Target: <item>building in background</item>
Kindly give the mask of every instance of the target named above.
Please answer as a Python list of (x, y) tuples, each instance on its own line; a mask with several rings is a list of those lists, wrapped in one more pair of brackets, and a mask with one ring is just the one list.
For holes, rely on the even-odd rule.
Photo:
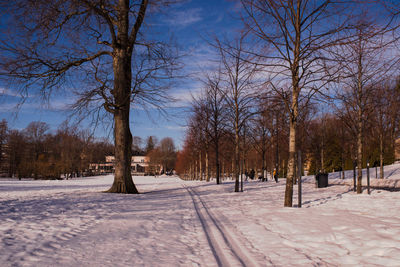
[[(131, 163), (131, 171), (132, 175), (156, 175), (160, 174), (162, 167), (158, 164), (151, 164), (149, 156), (132, 156)], [(115, 169), (114, 167), (115, 157), (113, 156), (106, 156), (105, 163), (91, 163), (89, 167), (90, 172), (95, 175), (99, 174), (103, 174), (114, 173)]]

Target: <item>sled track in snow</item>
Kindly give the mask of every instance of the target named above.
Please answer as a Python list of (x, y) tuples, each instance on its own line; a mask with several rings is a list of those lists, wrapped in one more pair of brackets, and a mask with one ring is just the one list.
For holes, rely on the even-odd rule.
[(199, 218), (209, 244), (218, 266), (258, 266), (258, 264), (252, 260), (252, 257), (244, 245), (239, 242), (235, 237), (233, 233), (224, 227), (222, 223), (216, 219), (216, 217), (201, 198), (199, 194), (192, 188), (182, 184), (182, 185), (188, 192), (191, 197), (197, 214)]

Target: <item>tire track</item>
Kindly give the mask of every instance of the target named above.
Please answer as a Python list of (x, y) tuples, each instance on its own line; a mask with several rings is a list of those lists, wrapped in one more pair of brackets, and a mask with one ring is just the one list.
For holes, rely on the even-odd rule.
[(237, 240), (232, 232), (225, 228), (216, 218), (197, 192), (192, 188), (182, 184), (182, 185), (188, 192), (191, 197), (194, 206), (201, 223), (207, 239), (218, 266), (258, 266), (258, 264), (253, 260), (251, 255), (247, 250), (244, 245)]

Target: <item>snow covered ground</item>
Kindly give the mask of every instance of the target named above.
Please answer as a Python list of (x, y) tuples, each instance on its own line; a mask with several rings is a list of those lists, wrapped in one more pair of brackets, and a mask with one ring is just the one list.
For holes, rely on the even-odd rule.
[[(176, 177), (133, 177), (142, 195), (125, 195), (100, 193), (112, 184), (112, 176), (94, 177), (62, 181), (0, 180), (0, 266), (7, 266), (400, 266), (400, 193), (374, 189), (371, 193), (358, 195), (352, 192), (351, 177), (344, 184), (316, 189), (310, 176), (304, 180), (309, 181), (303, 184), (303, 208), (283, 208), (284, 178), (277, 183), (270, 181), (264, 183), (255, 181), (245, 183), (243, 193), (233, 193), (233, 182), (226, 181), (221, 185), (203, 182), (183, 181)], [(388, 180), (400, 180), (400, 164), (387, 167)], [(297, 187), (295, 186), (294, 203), (297, 203)], [(331, 182), (336, 180), (333, 174)]]
[[(400, 163), (384, 166), (384, 179), (380, 179), (380, 172), (379, 168), (373, 168), (375, 167), (369, 169), (370, 175), (370, 186), (379, 188), (383, 188), (392, 189), (396, 188), (400, 189)], [(341, 179), (341, 172), (329, 173), (329, 184), (339, 184), (352, 185), (354, 184), (353, 179), (354, 173), (353, 175), (353, 170), (345, 171), (345, 179)], [(362, 185), (365, 186), (367, 185), (367, 170), (363, 168), (363, 178)], [(304, 177), (304, 181), (311, 182), (315, 181), (314, 176), (310, 176)]]

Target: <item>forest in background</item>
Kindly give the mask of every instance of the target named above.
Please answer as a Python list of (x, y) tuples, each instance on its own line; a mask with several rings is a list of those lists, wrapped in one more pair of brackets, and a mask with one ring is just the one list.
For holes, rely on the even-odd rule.
[[(77, 125), (69, 125), (68, 122), (63, 122), (53, 133), (47, 123), (38, 121), (32, 122), (23, 130), (10, 129), (6, 120), (3, 119), (0, 123), (0, 176), (7, 177), (45, 179), (58, 179), (93, 175), (89, 168), (89, 163), (105, 163), (105, 157), (109, 155), (114, 155), (114, 145), (108, 140), (104, 138), (103, 139), (95, 138), (90, 130), (86, 129), (82, 129)], [(145, 141), (140, 137), (134, 135), (132, 146), (132, 155), (137, 156), (149, 156), (151, 164), (159, 164), (163, 166), (163, 170), (167, 170), (171, 171), (174, 167), (176, 154), (175, 147), (173, 140), (169, 137), (164, 138), (160, 141), (154, 136), (147, 137)]]

